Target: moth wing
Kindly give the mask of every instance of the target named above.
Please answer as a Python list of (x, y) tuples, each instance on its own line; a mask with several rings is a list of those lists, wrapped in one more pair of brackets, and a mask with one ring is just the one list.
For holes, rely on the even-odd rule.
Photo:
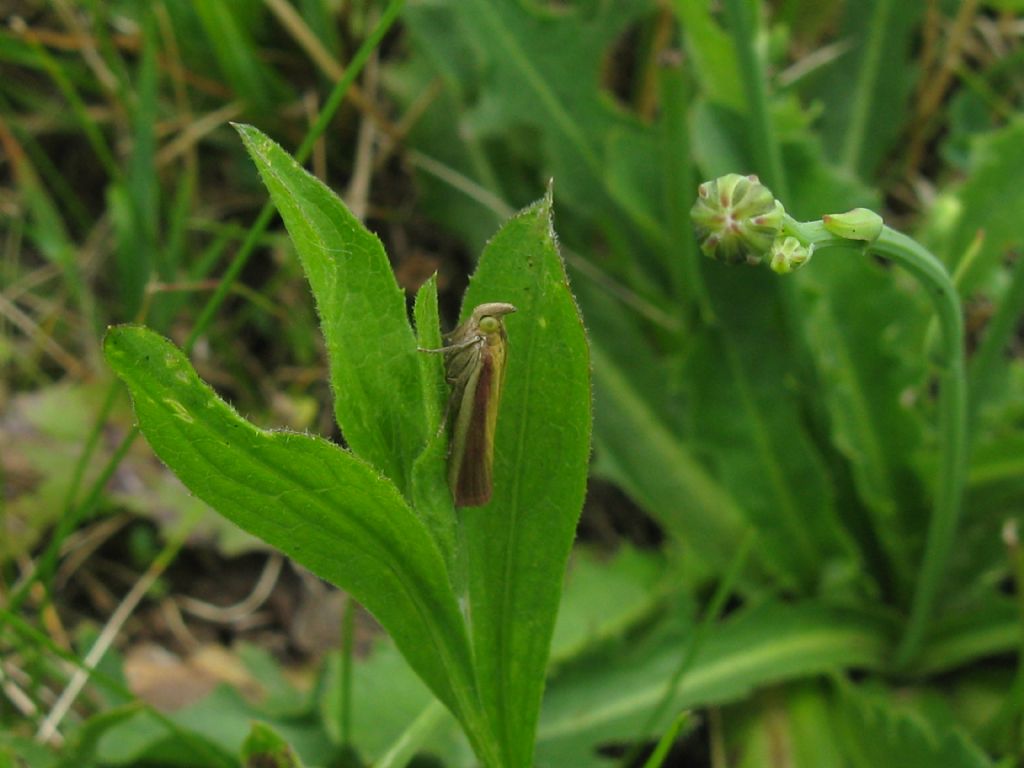
[(460, 400), (458, 417), (455, 428), (457, 453), (453, 452), (450, 458), (450, 482), (457, 506), (482, 506), (490, 500), (492, 488), (492, 474), (494, 439), (494, 417), (497, 406), (497, 380), (502, 371), (496, 369), (494, 353), (485, 342), (480, 348), (477, 364), (474, 368)]
[(452, 346), (445, 354), (446, 377), (451, 389), (449, 404), (449, 418), (452, 423), (449, 460), (449, 479), (453, 489), (466, 452), (466, 438), (472, 418), (472, 404), (479, 377), (481, 361), (486, 341), (482, 336)]

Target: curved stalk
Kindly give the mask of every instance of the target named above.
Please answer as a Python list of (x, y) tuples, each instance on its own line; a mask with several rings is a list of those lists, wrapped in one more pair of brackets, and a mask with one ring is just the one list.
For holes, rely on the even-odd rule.
[(912, 239), (886, 227), (880, 237), (868, 250), (890, 259), (914, 275), (927, 291), (936, 311), (942, 333), (942, 364), (939, 400), (939, 419), (941, 450), (934, 504), (927, 534), (924, 556), (907, 626), (895, 658), (896, 668), (905, 667), (918, 652), (944, 575), (955, 540), (967, 463), (967, 393), (963, 338), (963, 323), (959, 297), (948, 273), (937, 258)]
[[(934, 306), (941, 330), (939, 415), (940, 457), (932, 511), (928, 526), (925, 549), (905, 631), (896, 652), (895, 669), (905, 668), (918, 652), (930, 619), (955, 540), (968, 458), (967, 421), (967, 391), (961, 306), (956, 289), (946, 269), (937, 258), (913, 239), (885, 226), (877, 239), (862, 246), (862, 253), (878, 255), (897, 264), (913, 275), (926, 291)], [(787, 216), (782, 230), (815, 245), (816, 252), (831, 247), (852, 247), (856, 241), (836, 237), (827, 232), (821, 222), (799, 223)]]

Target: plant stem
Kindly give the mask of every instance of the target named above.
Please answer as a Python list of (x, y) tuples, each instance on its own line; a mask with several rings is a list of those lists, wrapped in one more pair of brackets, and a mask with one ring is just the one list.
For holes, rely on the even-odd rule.
[(661, 768), (672, 746), (675, 742), (680, 732), (690, 719), (691, 715), (690, 711), (683, 711), (677, 715), (674, 721), (662, 736), (652, 754), (644, 764), (643, 768)]
[[(687, 112), (691, 99), (688, 83), (679, 65), (663, 66), (660, 73), (660, 101), (664, 114), (661, 149), (666, 169), (663, 175), (663, 192), (669, 217), (668, 230), (677, 250), (672, 251), (667, 259), (673, 302), (678, 305), (682, 314), (694, 306), (705, 325), (713, 322), (714, 313), (700, 267), (700, 257), (687, 213), (693, 202), (696, 185), (694, 167), (691, 160), (691, 144), (687, 121)], [(686, 327), (687, 317), (678, 317), (682, 328)]]
[(89, 668), (76, 654), (61, 647), (47, 634), (37, 629), (8, 607), (0, 606), (0, 627), (8, 627), (37, 649), (43, 649), (67, 663), (68, 667), (87, 672), (92, 683), (98, 687), (134, 704), (164, 726), (170, 736), (175, 737), (184, 748), (193, 748), (196, 758), (203, 760), (201, 764), (231, 768), (238, 764), (192, 730), (178, 724), (169, 716), (138, 698), (122, 681), (108, 674), (101, 668)]
[(788, 187), (781, 157), (781, 150), (769, 115), (767, 90), (764, 72), (755, 50), (753, 26), (749, 17), (749, 3), (745, 0), (727, 0), (724, 4), (739, 61), (739, 66), (749, 110), (749, 127), (748, 134), (753, 152), (757, 171), (765, 184), (773, 190), (777, 199), (789, 200)]
[(880, 75), (881, 61), (891, 9), (893, 5), (892, 0), (877, 0), (869, 26), (867, 45), (862, 59), (854, 98), (852, 104), (852, 112), (845, 136), (843, 150), (843, 165), (855, 174), (859, 173), (869, 118), (874, 107), (874, 97)]
[[(13, 594), (7, 606), (12, 612), (18, 610), (28, 595), (30, 587), (42, 578), (47, 579), (55, 564), (59, 549), (66, 535), (95, 508), (101, 498), (107, 482), (139, 434), (138, 426), (132, 427), (115, 450), (110, 460), (92, 486), (84, 502), (76, 507), (71, 506), (80, 484), (81, 473), (87, 465), (99, 443), (98, 438), (113, 402), (112, 395), (120, 386), (114, 383), (98, 417), (94, 422), (93, 429), (77, 465), (57, 534), (51, 540), (41, 560), (41, 567), (37, 567)], [(349, 87), (360, 72), (371, 54), (398, 16), (404, 5), (404, 0), (391, 0), (379, 22), (352, 59), (343, 78), (336, 84), (314, 125), (306, 135), (296, 154), (301, 163), (308, 156), (316, 140), (324, 131), (340, 105)], [(247, 233), (245, 240), (226, 271), (213, 295), (208, 299), (183, 347), (189, 353), (198, 339), (206, 329), (261, 239), (274, 214), (273, 202), (268, 201)]]
[(425, 743), (450, 716), (447, 709), (438, 701), (434, 699), (421, 713), (398, 737), (388, 750), (374, 764), (374, 768), (397, 768), (408, 765), (417, 752), (422, 749)]
[[(1002, 743), (1004, 749), (1008, 748), (1014, 754), (1020, 754), (1022, 724), (1021, 715), (1024, 710), (1024, 633), (1019, 633), (1017, 667), (1012, 684), (999, 707), (978, 732), (979, 736), (990, 744)], [(1017, 618), (1018, 630), (1024, 630), (1024, 554), (1021, 550), (1017, 518), (1011, 517), (1004, 522), (1002, 530), (1002, 538), (1007, 551), (1011, 576), (1014, 582), (1017, 607)]]
[[(326, 130), (341, 104), (350, 87), (399, 15), (404, 5), (404, 0), (391, 0), (377, 24), (356, 52), (341, 78), (332, 89), (314, 124), (307, 133), (295, 153), (296, 160), (301, 164), (308, 158), (315, 143)], [(222, 277), (219, 285), (204, 307), (184, 345), (184, 349), (189, 352), (209, 324), (247, 263), (249, 258), (272, 219), (276, 210), (272, 201), (268, 200), (260, 211), (256, 220), (250, 228), (242, 245)]]
[(868, 250), (890, 259), (914, 275), (927, 291), (938, 315), (942, 336), (942, 362), (939, 399), (940, 459), (932, 516), (929, 522), (924, 556), (906, 630), (897, 652), (896, 668), (905, 667), (918, 652), (943, 579), (956, 536), (968, 456), (967, 425), (967, 394), (962, 315), (958, 294), (945, 268), (937, 258), (911, 238), (885, 227), (880, 237)]
[[(625, 767), (635, 764), (645, 744), (646, 737), (663, 719), (678, 691), (684, 676), (691, 667), (713, 625), (718, 621), (733, 590), (743, 570), (756, 538), (753, 529), (748, 529), (741, 541), (727, 571), (719, 583), (700, 621), (691, 633), (678, 665), (666, 685), (664, 693), (658, 703), (651, 711), (644, 726), (639, 732), (633, 749), (627, 752), (620, 764)], [(645, 766), (660, 766), (665, 756), (658, 751), (664, 743), (669, 748), (689, 714), (684, 711), (678, 714)], [(660, 761), (652, 762), (660, 754)]]
[[(878, 240), (862, 246), (863, 253), (881, 256), (901, 266), (916, 278), (928, 294), (935, 308), (941, 333), (939, 414), (940, 458), (932, 512), (929, 522), (924, 554), (905, 632), (897, 649), (895, 669), (905, 669), (919, 651), (945, 573), (956, 536), (968, 455), (967, 424), (967, 391), (961, 307), (957, 291), (946, 269), (936, 257), (913, 239), (885, 226)], [(813, 243), (818, 251), (828, 247), (852, 247), (857, 242), (835, 237), (828, 233), (821, 222), (799, 223), (788, 217), (783, 230), (797, 235), (804, 242)]]
[(339, 682), (339, 692), (340, 704), (339, 711), (340, 721), (339, 725), (340, 741), (343, 746), (352, 746), (353, 677), (355, 613), (355, 602), (349, 595), (346, 600), (345, 609), (341, 624), (341, 640)]
[(969, 429), (973, 431), (979, 416), (981, 405), (986, 399), (985, 395), (996, 385), (996, 381), (1005, 364), (1002, 353), (1013, 337), (1020, 317), (1024, 310), (1024, 259), (1018, 259), (1011, 272), (1010, 282), (977, 350), (973, 353), (969, 374), (969, 390), (971, 397), (969, 412)]

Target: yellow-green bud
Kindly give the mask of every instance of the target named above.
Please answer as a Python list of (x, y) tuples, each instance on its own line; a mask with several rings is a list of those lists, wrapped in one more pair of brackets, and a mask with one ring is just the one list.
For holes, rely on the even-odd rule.
[(773, 242), (770, 253), (770, 268), (778, 274), (787, 274), (797, 269), (809, 261), (813, 252), (813, 246), (805, 246), (796, 237), (788, 236)]
[(841, 238), (861, 241), (872, 242), (878, 238), (882, 231), (884, 225), (882, 217), (873, 211), (865, 208), (857, 208), (847, 212), (838, 214), (826, 214), (822, 219), (825, 229), (830, 233)]
[(758, 177), (729, 174), (700, 185), (698, 197), (690, 213), (702, 251), (711, 258), (733, 264), (746, 262), (756, 264), (762, 261), (782, 227), (785, 210), (769, 189), (759, 182)]

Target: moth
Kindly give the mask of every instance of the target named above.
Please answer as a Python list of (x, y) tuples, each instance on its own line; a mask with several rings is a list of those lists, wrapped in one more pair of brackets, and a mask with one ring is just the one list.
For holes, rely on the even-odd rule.
[(448, 478), (455, 505), (460, 507), (481, 506), (489, 502), (492, 494), (492, 476), (495, 433), (509, 347), (503, 317), (517, 310), (512, 304), (495, 302), (477, 305), (467, 320), (445, 337), (446, 345), (439, 349), (422, 351), (443, 353), (446, 379), (451, 389), (446, 419), (451, 426), (448, 466)]

